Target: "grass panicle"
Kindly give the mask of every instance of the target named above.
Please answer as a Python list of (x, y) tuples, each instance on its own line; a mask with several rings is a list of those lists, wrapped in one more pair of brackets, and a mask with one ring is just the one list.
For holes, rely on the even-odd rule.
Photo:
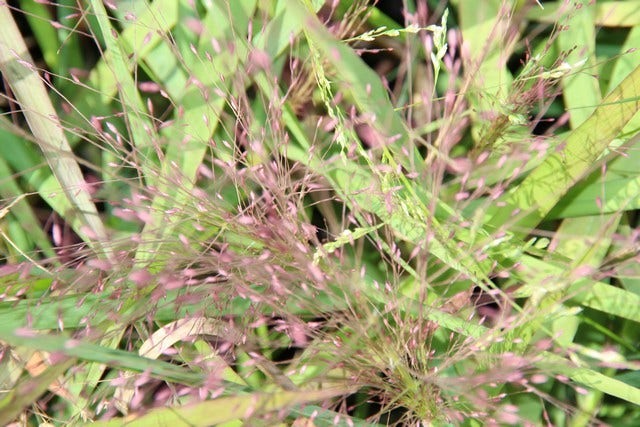
[(636, 425), (640, 419), (637, 351), (640, 298), (639, 212), (639, 18), (628, 2), (422, 1), (369, 2), (359, 0), (38, 2), (20, 0), (0, 3), (0, 70), (2, 74), (0, 132), (0, 425), (331, 425), (358, 426), (409, 425)]

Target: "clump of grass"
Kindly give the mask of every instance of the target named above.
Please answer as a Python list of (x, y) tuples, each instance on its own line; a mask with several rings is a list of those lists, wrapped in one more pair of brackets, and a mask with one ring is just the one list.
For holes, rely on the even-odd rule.
[[(0, 406), (1, 422), (112, 425), (130, 424), (229, 425), (584, 425), (637, 420), (640, 395), (635, 378), (635, 324), (638, 320), (637, 223), (637, 55), (624, 47), (637, 37), (631, 29), (616, 58), (598, 62), (596, 25), (617, 26), (615, 5), (533, 5), (486, 2), (485, 7), (406, 2), (402, 26), (365, 2), (156, 2), (145, 5), (91, 1), (87, 5), (22, 2), (19, 9), (0, 5), (6, 24), (25, 18), (29, 26), (2, 35), (5, 109), (16, 121), (2, 120), (1, 133), (16, 151), (1, 148), (3, 248), (0, 313), (4, 397)], [(33, 57), (17, 42), (34, 37)], [(606, 77), (594, 86), (591, 73)], [(582, 44), (573, 50), (568, 39)]]

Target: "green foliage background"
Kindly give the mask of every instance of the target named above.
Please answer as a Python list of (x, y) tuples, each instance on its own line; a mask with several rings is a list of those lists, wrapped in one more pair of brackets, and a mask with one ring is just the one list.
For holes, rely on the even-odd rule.
[(0, 70), (4, 79), (0, 124), (1, 266), (0, 273), (0, 423), (123, 425), (370, 425), (375, 424), (478, 425), (487, 424), (638, 425), (640, 398), (638, 377), (640, 152), (637, 134), (640, 127), (640, 1), (408, 1), (403, 2), (407, 24), (397, 23), (380, 8), (361, 1), (187, 1), (37, 2), (26, 0), (0, 5)]

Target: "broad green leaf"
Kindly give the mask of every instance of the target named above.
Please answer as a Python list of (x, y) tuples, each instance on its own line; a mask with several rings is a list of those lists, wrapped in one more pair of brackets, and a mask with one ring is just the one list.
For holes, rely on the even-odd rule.
[(628, 176), (623, 176), (612, 173), (608, 173), (603, 180), (599, 170), (593, 178), (587, 181), (588, 185), (580, 184), (573, 189), (552, 209), (547, 218), (552, 219), (575, 217), (590, 215), (608, 214), (623, 211), (632, 211), (640, 208), (640, 176), (636, 175)]
[[(503, 110), (514, 78), (506, 65), (506, 60), (511, 54), (516, 44), (510, 42), (514, 30), (511, 20), (515, 18), (509, 14), (505, 3), (499, 0), (483, 0), (479, 2), (460, 1), (455, 2), (458, 8), (460, 30), (470, 55), (464, 66), (468, 67), (471, 86), (466, 92), (466, 96), (471, 106), (472, 111), (478, 114)], [(500, 135), (487, 135), (492, 123), (488, 121), (474, 120), (472, 126), (473, 136), (478, 146), (482, 148), (499, 144), (500, 141), (488, 140)], [(441, 136), (446, 139), (446, 134)]]
[(51, 21), (52, 17), (48, 8), (42, 3), (30, 0), (20, 0), (20, 8), (25, 12), (25, 16), (28, 21), (36, 39), (39, 47), (42, 51), (45, 60), (51, 69), (57, 69), (58, 63), (60, 58), (56, 51), (60, 48), (58, 40), (58, 36), (55, 28), (50, 25), (43, 25), (44, 22)]
[[(559, 52), (569, 52), (564, 61), (569, 64), (579, 64), (561, 78), (565, 108), (569, 111), (571, 128), (575, 129), (587, 120), (601, 100), (599, 81), (584, 71), (596, 67), (595, 36), (595, 4), (583, 1), (571, 20), (559, 34), (557, 40)], [(552, 245), (556, 246), (556, 252), (572, 260), (570, 268), (585, 266), (596, 268), (600, 265), (611, 243), (611, 236), (615, 231), (620, 219), (620, 212), (609, 215), (598, 215), (590, 217), (572, 218), (565, 219), (556, 231)], [(553, 320), (551, 329), (558, 343), (566, 348), (572, 343), (580, 322), (579, 317), (575, 315), (562, 315)], [(532, 329), (537, 329), (536, 323), (543, 323), (544, 318), (540, 317), (525, 327)], [(544, 298), (553, 299), (555, 294), (551, 293)]]
[(569, 287), (569, 292), (572, 296), (569, 302), (573, 304), (578, 304), (616, 316), (634, 321), (640, 324), (640, 295), (631, 292), (623, 289), (600, 282), (596, 282), (590, 285), (579, 282)]
[(159, 139), (155, 127), (150, 118), (146, 107), (137, 88), (133, 77), (130, 73), (130, 68), (125, 59), (126, 55), (121, 43), (114, 34), (118, 34), (109, 21), (104, 5), (101, 1), (92, 0), (91, 5), (99, 24), (102, 36), (106, 40), (107, 52), (102, 58), (117, 81), (117, 87), (120, 103), (125, 114), (127, 126), (130, 133), (129, 141), (136, 151), (140, 159), (140, 167), (143, 172), (143, 178), (151, 185), (156, 185), (153, 169), (157, 166), (157, 144)]
[[(636, 0), (625, 0), (623, 1), (609, 1), (597, 2), (595, 13), (595, 23), (600, 26), (609, 27), (636, 27), (640, 22), (640, 1)], [(559, 15), (566, 15), (574, 12), (575, 3), (563, 2), (543, 2), (544, 8), (533, 7), (528, 10), (527, 17), (532, 20), (554, 24), (558, 22)]]
[(123, 419), (116, 419), (108, 421), (100, 421), (89, 424), (98, 427), (106, 427), (126, 425), (133, 427), (168, 425), (176, 427), (182, 426), (189, 427), (216, 425), (238, 419), (250, 422), (253, 417), (272, 412), (286, 410), (295, 406), (316, 401), (330, 399), (348, 393), (348, 388), (311, 391), (283, 391), (271, 393), (256, 393), (220, 398), (188, 405), (153, 409), (143, 414), (133, 414)]
[(614, 378), (609, 377), (591, 369), (578, 366), (552, 353), (545, 352), (542, 361), (535, 364), (545, 371), (550, 371), (559, 374), (565, 375), (578, 383), (607, 394), (619, 398), (636, 405), (640, 405), (640, 389), (632, 386)]
[[(637, 166), (640, 162), (640, 146), (639, 139), (636, 135), (627, 142), (628, 148), (624, 150), (624, 154), (620, 154), (607, 163), (605, 167), (601, 167), (571, 189), (558, 203), (549, 214), (547, 218), (551, 219), (611, 213), (620, 211), (637, 209), (640, 204), (640, 183), (638, 179)], [(636, 120), (640, 117), (637, 113), (631, 121)]]
[(567, 266), (541, 260), (525, 254), (522, 258), (522, 266), (517, 275), (525, 284), (516, 291), (514, 296), (518, 298), (530, 297), (537, 292), (551, 293), (563, 290), (570, 304), (579, 304), (640, 323), (640, 296), (620, 288), (605, 283), (592, 280), (587, 278), (577, 279), (572, 283), (566, 283), (570, 280), (565, 277), (564, 282), (556, 283), (553, 287), (544, 285), (548, 282), (551, 286), (551, 280), (560, 277), (567, 272)]
[[(118, 37), (118, 46), (124, 50), (124, 55), (127, 56), (135, 53), (136, 60), (143, 61), (146, 57), (163, 39), (165, 35), (178, 21), (178, 2), (174, 0), (153, 0), (141, 15), (136, 17), (133, 25), (129, 25)], [(107, 51), (90, 73), (89, 80), (90, 86), (96, 89), (104, 98), (104, 102), (108, 103), (117, 92), (120, 76), (113, 73), (110, 63), (112, 54)], [(81, 99), (74, 100), (74, 105), (81, 105)], [(124, 63), (128, 67), (132, 67), (135, 63)]]
[[(572, 260), (569, 269), (585, 267), (589, 267), (595, 270), (599, 267), (610, 248), (612, 240), (612, 236), (616, 230), (620, 221), (621, 214), (617, 212), (612, 214), (565, 219), (557, 230), (552, 245), (557, 246), (554, 251)], [(554, 320), (552, 327), (556, 341), (562, 343), (565, 347), (572, 343), (579, 324), (579, 318), (575, 315), (566, 315)], [(585, 292), (580, 288), (578, 295)]]
[(563, 30), (559, 33), (556, 41), (559, 52), (569, 52), (564, 61), (572, 67), (571, 72), (564, 75), (561, 80), (563, 97), (566, 109), (570, 115), (570, 123), (573, 130), (581, 124), (592, 114), (594, 109), (601, 101), (599, 81), (588, 72), (596, 66), (595, 47), (595, 3), (585, 0), (581, 0), (577, 9)]
[(512, 192), (500, 199), (499, 208), (492, 209), (492, 217), (489, 224), (497, 229), (508, 223), (518, 236), (524, 236), (543, 219), (558, 202), (593, 166), (596, 161), (626, 124), (640, 109), (640, 67), (636, 67), (619, 86), (606, 96), (602, 103), (589, 118), (570, 134), (557, 152), (550, 154), (541, 165), (531, 172), (519, 186)]

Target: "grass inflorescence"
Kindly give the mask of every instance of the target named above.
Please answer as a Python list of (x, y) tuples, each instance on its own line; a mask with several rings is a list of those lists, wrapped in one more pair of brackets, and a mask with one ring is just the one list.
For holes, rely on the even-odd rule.
[(437, 425), (635, 425), (640, 417), (637, 350), (640, 297), (638, 262), (638, 139), (640, 99), (637, 19), (623, 2), (429, 1), (379, 2), (353, 1), (25, 1), (0, 3), (0, 68), (3, 78), (0, 125), (1, 256), (0, 277), (0, 424), (27, 425)]

